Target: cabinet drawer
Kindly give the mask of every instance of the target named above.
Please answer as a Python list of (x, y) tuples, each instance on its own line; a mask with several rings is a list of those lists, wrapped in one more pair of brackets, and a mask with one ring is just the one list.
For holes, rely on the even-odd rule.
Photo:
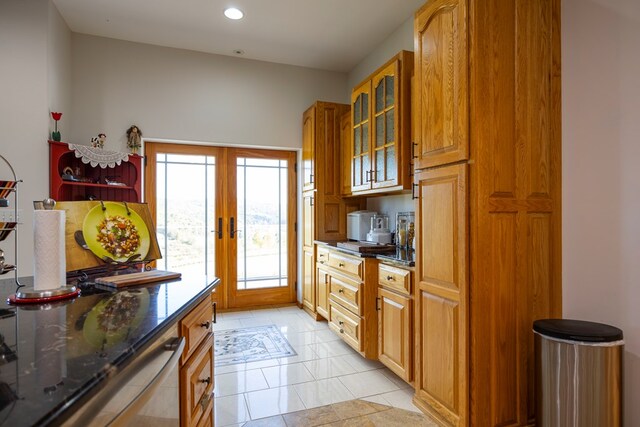
[(398, 291), (406, 295), (411, 295), (411, 271), (383, 264), (379, 264), (379, 283), (384, 286)]
[(207, 336), (212, 330), (213, 309), (210, 299), (207, 298), (181, 320), (179, 330), (181, 336), (185, 337), (186, 341), (185, 349), (181, 360), (183, 364), (198, 346)]
[(317, 263), (325, 265), (328, 264), (329, 256), (329, 250), (325, 248), (318, 246), (317, 248), (317, 252), (316, 259)]
[(330, 305), (330, 316), (329, 327), (333, 330), (348, 344), (361, 353), (363, 350), (363, 341), (361, 337), (361, 318), (354, 315), (340, 306), (331, 302)]
[(363, 279), (363, 267), (364, 261), (361, 259), (348, 257), (341, 254), (332, 253), (328, 261), (328, 265), (344, 273), (356, 276), (360, 279)]
[(213, 375), (213, 335), (209, 333), (204, 342), (197, 350), (180, 371), (181, 404), (181, 425), (192, 426), (196, 426), (203, 416), (208, 417), (206, 411), (211, 409), (214, 376)]
[(355, 314), (359, 316), (362, 315), (362, 298), (361, 285), (362, 284), (345, 279), (344, 280), (335, 276), (329, 276), (330, 286), (330, 298)]

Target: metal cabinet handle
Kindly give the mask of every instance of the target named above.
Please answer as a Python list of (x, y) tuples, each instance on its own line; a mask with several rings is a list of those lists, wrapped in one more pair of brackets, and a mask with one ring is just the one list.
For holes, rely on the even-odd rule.
[(416, 183), (412, 184), (412, 199), (414, 200), (420, 198), (418, 197), (420, 196), (416, 195), (415, 190), (418, 186), (418, 184), (414, 184)]
[(202, 323), (198, 326), (200, 326), (206, 329), (209, 329), (210, 325), (210, 323), (211, 322), (207, 321)]
[(309, 177), (310, 180), (309, 183), (314, 183), (314, 174), (310, 174)]
[(344, 267), (345, 265), (345, 264), (341, 262), (337, 265), (339, 265), (339, 267)]
[(344, 334), (344, 329), (341, 328), (339, 331), (341, 334)]
[(343, 321), (338, 321), (339, 325), (341, 326), (345, 323)]
[(208, 385), (211, 383), (211, 378), (209, 377), (205, 378), (207, 379), (203, 379), (199, 380), (200, 383), (204, 383)]
[(217, 302), (215, 302), (212, 304), (213, 310), (213, 322), (214, 324), (217, 323)]
[(376, 297), (376, 311), (380, 311), (379, 302), (381, 299), (380, 297)]
[(338, 293), (344, 293), (344, 290), (342, 289), (338, 289)]
[(393, 276), (388, 275), (387, 277), (386, 275), (386, 280), (392, 281), (394, 280)]

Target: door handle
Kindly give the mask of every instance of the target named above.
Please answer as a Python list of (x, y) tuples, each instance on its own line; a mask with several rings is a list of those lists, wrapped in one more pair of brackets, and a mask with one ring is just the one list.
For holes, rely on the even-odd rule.
[(222, 239), (223, 237), (223, 232), (222, 219), (220, 216), (218, 219), (218, 224), (217, 229), (210, 231), (217, 234), (218, 239)]

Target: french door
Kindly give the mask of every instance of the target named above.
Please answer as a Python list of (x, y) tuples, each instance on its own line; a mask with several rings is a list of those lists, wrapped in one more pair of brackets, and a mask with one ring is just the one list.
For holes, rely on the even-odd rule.
[(188, 280), (208, 280), (212, 277), (220, 277), (221, 283), (213, 296), (220, 309), (295, 302), (296, 261), (295, 236), (296, 195), (295, 180), (295, 152), (187, 145), (146, 142), (145, 149), (147, 158), (145, 190), (145, 199), (155, 220), (158, 239), (163, 257), (157, 264), (158, 269), (181, 272)]

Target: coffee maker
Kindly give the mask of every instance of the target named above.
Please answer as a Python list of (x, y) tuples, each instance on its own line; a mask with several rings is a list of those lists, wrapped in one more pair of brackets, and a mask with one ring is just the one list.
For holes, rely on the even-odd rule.
[(392, 234), (389, 228), (389, 219), (388, 215), (382, 214), (376, 214), (371, 217), (371, 226), (370, 230), (367, 234), (366, 239), (367, 241), (377, 243), (384, 244), (388, 244), (392, 243)]

